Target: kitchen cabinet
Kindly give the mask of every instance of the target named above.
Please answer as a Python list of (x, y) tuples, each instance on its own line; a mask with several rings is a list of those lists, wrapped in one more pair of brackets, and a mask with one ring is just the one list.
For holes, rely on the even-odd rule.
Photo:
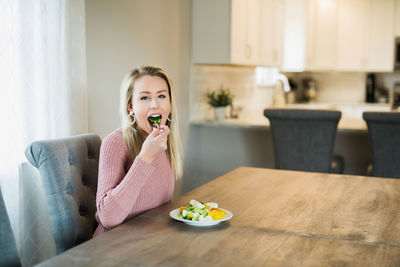
[(244, 0), (192, 0), (192, 62), (206, 64), (225, 64), (278, 66), (282, 71), (338, 71), (389, 72), (393, 70), (395, 23), (399, 16), (396, 11), (399, 7), (400, 0)]
[(223, 63), (227, 64), (231, 62), (231, 53), (230, 49), (231, 37), (231, 1), (227, 0), (221, 0), (217, 1), (209, 0), (192, 0), (192, 59), (193, 63)]
[(231, 62), (238, 64), (261, 65), (262, 63), (261, 59), (260, 34), (261, 25), (260, 24), (260, 0), (232, 0), (231, 11)]
[(336, 69), (336, 49), (337, 27), (337, 0), (286, 0), (285, 10), (284, 43), (283, 55), (284, 55), (283, 71), (291, 72), (312, 71), (330, 71)]
[(330, 71), (336, 69), (336, 47), (337, 25), (337, 0), (286, 0), (285, 10), (284, 43), (284, 48), (283, 52), (284, 56), (283, 71), (293, 72), (310, 71)]
[(389, 72), (393, 69), (395, 5), (395, 0), (291, 0), (287, 0), (285, 7), (285, 29), (284, 58), (283, 71), (342, 71)]
[(278, 67), (282, 66), (283, 60), (283, 44), (284, 14), (285, 16), (284, 10), (285, 6), (283, 0), (262, 0), (260, 8), (261, 12), (261, 27), (260, 31), (261, 43), (261, 58), (263, 65), (274, 66)]
[(380, 1), (382, 0), (370, 0), (369, 25), (369, 39), (366, 43), (368, 49), (367, 58), (367, 71), (373, 72), (377, 71), (385, 71), (389, 72), (393, 71), (394, 52), (395, 26), (393, 22), (395, 18), (395, 5), (394, 1), (390, 0)]
[(312, 71), (315, 70), (321, 71), (322, 70), (331, 70), (335, 69), (336, 59), (336, 46), (335, 42), (336, 38), (336, 24), (337, 4), (336, 0), (328, 0), (322, 1), (314, 0), (310, 0), (308, 4), (307, 29), (307, 58), (306, 56), (307, 64), (307, 69)]
[(288, 1), (285, 1), (284, 9), (284, 13), (283, 46), (283, 58), (282, 71), (287, 72), (300, 72), (305, 70), (306, 64), (306, 49), (307, 41), (306, 43), (307, 29), (307, 0), (292, 0)]
[(394, 41), (394, 0), (388, 0), (383, 1), (377, 0), (338, 0), (338, 9), (337, 56), (337, 70), (342, 71), (372, 71), (376, 72), (383, 71), (393, 71)]
[(282, 31), (279, 27), (283, 27), (283, 13), (282, 0), (193, 0), (192, 3), (192, 62), (203, 64), (229, 64), (252, 65), (264, 65), (277, 66), (281, 63)]
[(366, 43), (368, 39), (367, 18), (368, 9), (367, 0), (338, 0), (338, 8), (337, 25), (338, 27), (336, 45), (337, 43), (337, 69), (341, 71), (354, 71), (366, 69), (367, 59), (367, 45)]

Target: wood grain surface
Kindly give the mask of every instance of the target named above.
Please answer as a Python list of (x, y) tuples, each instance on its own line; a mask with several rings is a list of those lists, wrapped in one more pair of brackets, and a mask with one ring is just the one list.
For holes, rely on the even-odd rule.
[[(206, 266), (400, 266), (400, 180), (358, 176), (327, 174), (241, 167), (192, 191), (173, 201), (130, 220), (124, 224), (102, 235), (45, 262), (41, 266)], [(188, 204), (191, 199), (216, 202), (233, 213), (233, 219), (210, 227), (193, 227), (169, 218), (169, 212), (177, 207)]]

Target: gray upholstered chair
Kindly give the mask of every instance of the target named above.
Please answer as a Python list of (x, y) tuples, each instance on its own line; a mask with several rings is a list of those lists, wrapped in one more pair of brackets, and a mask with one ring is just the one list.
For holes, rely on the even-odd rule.
[(25, 154), (30, 163), (34, 166), (39, 169), (40, 174), (46, 197), (57, 254), (58, 254), (91, 238), (98, 224), (95, 219), (96, 205), (95, 201), (96, 197), (98, 172), (99, 153), (101, 142), (99, 136), (91, 134), (86, 134), (63, 139), (39, 141), (34, 142), (26, 149)]
[(340, 120), (341, 115), (341, 111), (315, 110), (287, 109), (265, 109), (264, 114), (270, 122), (274, 146), (275, 160), (275, 168), (281, 169), (321, 172), (343, 172), (344, 167), (342, 162), (339, 161), (335, 164), (342, 164), (339, 171), (333, 171), (332, 167), (333, 151), (338, 121)]
[(0, 266), (21, 266), (19, 255), (17, 250), (14, 235), (10, 223), (8, 215), (2, 195), (0, 187)]
[(372, 156), (372, 176), (396, 178), (400, 178), (400, 112), (364, 112), (363, 117), (367, 124)]

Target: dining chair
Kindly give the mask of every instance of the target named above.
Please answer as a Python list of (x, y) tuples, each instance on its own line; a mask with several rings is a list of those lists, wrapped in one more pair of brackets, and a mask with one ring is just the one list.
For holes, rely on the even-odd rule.
[(338, 122), (341, 116), (341, 111), (324, 110), (282, 109), (268, 108), (264, 110), (264, 116), (269, 119), (271, 128), (274, 147), (275, 165), (276, 169), (281, 169), (331, 173), (343, 173), (344, 167), (344, 161), (342, 156), (335, 156), (335, 161), (332, 163), (334, 144)]
[(18, 253), (14, 236), (9, 219), (8, 215), (2, 195), (0, 187), (0, 266), (21, 266), (19, 255)]
[(400, 112), (363, 112), (363, 118), (367, 124), (372, 156), (372, 168), (371, 175), (379, 177), (400, 178)]
[(91, 238), (97, 226), (95, 218), (96, 206), (96, 196), (98, 172), (99, 156), (101, 141), (99, 136), (92, 134), (85, 134), (66, 138), (50, 140), (36, 141), (29, 145), (24, 153), (31, 164), (39, 170), (44, 190), (50, 218), (51, 225), (57, 253), (58, 254)]

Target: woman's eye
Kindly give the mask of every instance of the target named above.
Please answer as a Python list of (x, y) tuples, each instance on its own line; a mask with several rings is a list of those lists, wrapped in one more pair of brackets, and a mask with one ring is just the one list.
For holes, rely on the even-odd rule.
[(147, 96), (144, 96), (140, 97), (140, 100), (147, 100), (150, 98)]
[(159, 98), (166, 98), (166, 96), (164, 95), (159, 95)]

